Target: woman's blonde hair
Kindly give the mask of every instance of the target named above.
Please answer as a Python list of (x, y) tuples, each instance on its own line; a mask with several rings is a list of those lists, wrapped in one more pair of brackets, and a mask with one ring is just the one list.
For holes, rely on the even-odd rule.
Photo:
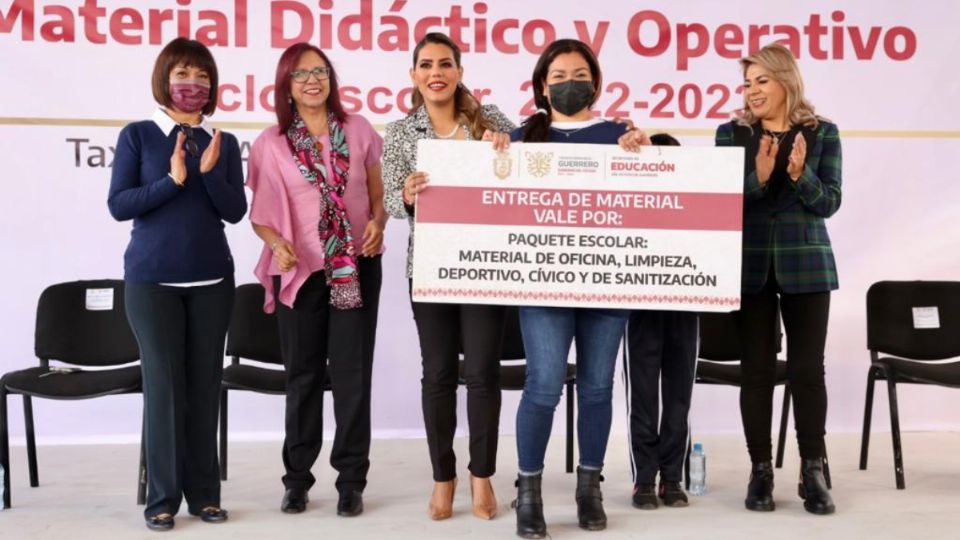
[[(797, 63), (793, 55), (788, 48), (778, 43), (771, 43), (745, 58), (741, 59), (740, 63), (744, 77), (750, 65), (757, 65), (763, 68), (769, 73), (770, 77), (780, 83), (785, 90), (786, 98), (787, 119), (790, 125), (801, 125), (814, 128), (818, 125), (819, 120), (814, 111), (814, 107), (805, 97), (802, 77)], [(743, 113), (737, 121), (740, 125), (750, 126), (758, 120), (753, 114), (747, 102), (747, 93), (744, 92), (744, 106)]]

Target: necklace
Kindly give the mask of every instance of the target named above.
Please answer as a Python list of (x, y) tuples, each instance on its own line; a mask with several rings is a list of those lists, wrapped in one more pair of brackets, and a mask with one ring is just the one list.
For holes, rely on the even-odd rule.
[(443, 135), (436, 133), (437, 138), (442, 139), (449, 139), (453, 138), (457, 134), (461, 127), (458, 123), (454, 128), (449, 134)]
[(565, 135), (566, 138), (568, 138), (572, 135), (586, 128), (591, 127), (596, 124), (588, 125), (573, 129), (565, 129), (556, 127), (551, 125), (550, 128), (556, 132)]
[(773, 140), (773, 144), (779, 146), (779, 145), (789, 132), (789, 130), (785, 131), (776, 132), (763, 128), (763, 134), (769, 136)]

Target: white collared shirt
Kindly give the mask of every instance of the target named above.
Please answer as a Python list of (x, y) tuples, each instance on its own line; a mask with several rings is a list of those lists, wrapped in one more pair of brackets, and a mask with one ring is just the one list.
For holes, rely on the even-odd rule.
[[(170, 135), (180, 124), (168, 115), (163, 107), (159, 107), (154, 112), (151, 119), (161, 130), (165, 135)], [(190, 127), (202, 129), (212, 137), (214, 134), (213, 128), (209, 124), (206, 116), (202, 116), (200, 124)]]

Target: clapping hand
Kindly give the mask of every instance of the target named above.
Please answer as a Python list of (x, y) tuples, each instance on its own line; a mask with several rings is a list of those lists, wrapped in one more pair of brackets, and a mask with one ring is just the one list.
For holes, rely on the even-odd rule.
[(213, 169), (217, 162), (220, 154), (221, 132), (218, 128), (214, 133), (212, 140), (201, 156), (200, 165), (200, 173), (206, 173)]
[(805, 165), (806, 152), (807, 148), (805, 139), (802, 135), (802, 133), (798, 133), (795, 138), (788, 164), (787, 171), (792, 181), (798, 181), (803, 172)]
[(779, 149), (779, 144), (774, 142), (773, 138), (764, 134), (761, 138), (758, 152), (756, 158), (756, 173), (758, 181), (761, 185), (766, 185), (773, 171), (777, 154)]
[(175, 147), (170, 159), (170, 174), (176, 184), (182, 187), (187, 179), (187, 170), (185, 161), (186, 153), (184, 146), (186, 136), (181, 130), (177, 135)]

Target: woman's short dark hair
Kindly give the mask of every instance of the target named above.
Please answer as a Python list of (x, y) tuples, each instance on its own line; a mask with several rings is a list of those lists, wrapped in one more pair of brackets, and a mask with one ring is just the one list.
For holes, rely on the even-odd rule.
[(205, 45), (198, 41), (180, 37), (173, 40), (163, 48), (156, 60), (152, 75), (152, 91), (156, 102), (165, 107), (172, 107), (172, 102), (169, 90), (170, 73), (176, 66), (181, 65), (198, 68), (207, 72), (210, 78), (210, 99), (201, 112), (208, 117), (213, 114), (217, 107), (218, 85), (218, 73), (216, 64), (210, 51)]

